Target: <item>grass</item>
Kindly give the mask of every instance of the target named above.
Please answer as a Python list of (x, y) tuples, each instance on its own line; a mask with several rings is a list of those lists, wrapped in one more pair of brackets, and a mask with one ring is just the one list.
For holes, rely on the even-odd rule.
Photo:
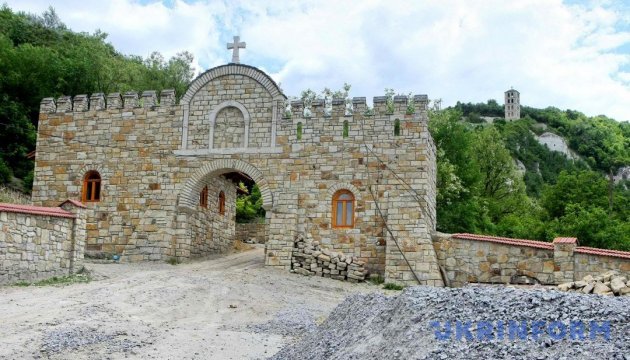
[(383, 287), (383, 289), (390, 290), (399, 290), (397, 291), (403, 290), (404, 286), (393, 283), (385, 283)]
[(173, 265), (177, 265), (181, 263), (181, 259), (180, 261), (177, 257), (170, 257), (167, 261), (168, 264)]
[(86, 273), (79, 273), (66, 276), (56, 276), (46, 279), (40, 280), (35, 282), (21, 281), (14, 283), (13, 286), (23, 287), (34, 286), (46, 286), (65, 285), (77, 283), (87, 283), (91, 281), (90, 276)]
[(380, 285), (384, 283), (385, 281), (385, 279), (381, 276), (377, 274), (372, 276), (367, 280), (371, 283), (375, 285)]

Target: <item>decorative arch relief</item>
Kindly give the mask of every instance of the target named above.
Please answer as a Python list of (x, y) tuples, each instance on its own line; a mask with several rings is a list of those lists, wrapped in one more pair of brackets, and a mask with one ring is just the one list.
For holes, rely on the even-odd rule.
[(234, 148), (249, 148), (249, 130), (251, 119), (249, 112), (243, 104), (233, 100), (229, 100), (221, 103), (214, 108), (209, 116), (210, 127), (209, 140), (209, 150), (215, 149)]

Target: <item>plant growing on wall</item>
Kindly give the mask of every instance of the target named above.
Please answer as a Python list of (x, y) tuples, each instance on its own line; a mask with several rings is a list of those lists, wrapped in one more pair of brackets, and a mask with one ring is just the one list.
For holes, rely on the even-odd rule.
[(302, 91), (301, 95), (301, 99), (303, 102), (304, 109), (303, 112), (303, 116), (306, 118), (310, 118), (312, 115), (312, 104), (314, 100), (315, 100), (317, 95), (313, 90), (309, 89)]
[(415, 113), (415, 102), (412, 93), (410, 93), (406, 96), (408, 97), (406, 112), (407, 115), (410, 115)]
[(394, 90), (390, 88), (385, 88), (386, 106), (386, 114), (393, 114), (394, 110), (394, 102), (393, 98), (395, 94)]

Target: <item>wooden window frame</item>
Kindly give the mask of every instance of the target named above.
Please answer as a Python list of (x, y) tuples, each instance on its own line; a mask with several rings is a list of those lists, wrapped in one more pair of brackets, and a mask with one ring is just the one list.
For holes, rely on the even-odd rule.
[[(354, 195), (351, 191), (344, 189), (336, 191), (332, 198), (332, 228), (341, 229), (349, 229), (354, 228), (355, 223), (356, 211), (356, 199)], [(352, 210), (351, 223), (346, 225), (345, 221), (347, 220), (346, 214), (347, 204), (352, 202)], [(342, 204), (342, 224), (337, 224), (337, 208), (340, 201)], [(351, 195), (352, 200), (339, 200), (339, 197), (345, 194)]]
[(218, 201), (218, 211), (220, 215), (225, 215), (225, 195), (223, 191), (221, 191), (219, 192)]
[(206, 208), (208, 207), (208, 187), (206, 184), (200, 193), (200, 197), (199, 204), (201, 207)]
[[(102, 180), (100, 174), (94, 170), (89, 170), (85, 175), (83, 179), (82, 194), (82, 202), (86, 203), (93, 202), (101, 202), (101, 186)], [(88, 189), (89, 187), (92, 193), (88, 194)], [(87, 185), (89, 184), (93, 185), (90, 187)]]

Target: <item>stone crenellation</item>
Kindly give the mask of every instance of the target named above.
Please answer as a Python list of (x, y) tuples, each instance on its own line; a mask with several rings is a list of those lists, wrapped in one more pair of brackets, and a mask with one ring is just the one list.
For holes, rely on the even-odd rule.
[[(101, 111), (117, 109), (126, 110), (141, 108), (151, 109), (161, 106), (176, 106), (175, 90), (170, 89), (162, 90), (159, 98), (156, 90), (147, 90), (140, 93), (131, 91), (123, 94), (116, 92), (105, 95), (101, 93), (95, 93), (89, 96), (84, 94), (73, 96), (61, 96), (55, 100), (51, 97), (44, 98), (40, 103), (40, 113), (66, 113), (92, 111)], [(307, 119), (319, 117), (332, 117), (333, 114), (347, 116), (368, 111), (366, 97), (355, 97), (347, 99), (332, 99), (332, 110), (329, 114), (325, 110), (325, 100), (321, 98), (313, 100), (310, 107), (313, 111), (310, 116), (304, 115), (304, 102), (300, 100), (291, 101), (287, 112), (282, 115), (284, 119), (294, 118)], [(394, 115), (394, 113), (410, 115), (406, 110), (408, 105), (414, 105), (414, 111), (423, 111), (427, 109), (429, 101), (427, 95), (414, 95), (412, 99), (400, 94), (392, 100), (397, 109), (393, 111), (388, 110), (387, 103), (387, 97), (383, 96), (372, 97), (374, 106), (366, 115)], [(351, 104), (350, 111), (347, 111), (347, 104)]]
[(172, 106), (176, 104), (175, 94), (175, 90), (169, 89), (161, 91), (159, 99), (155, 90), (151, 90), (143, 91), (140, 96), (138, 92), (127, 92), (121, 96), (119, 92), (110, 93), (106, 96), (101, 93), (95, 93), (89, 96), (84, 94), (73, 96), (62, 96), (56, 99), (50, 97), (42, 99), (40, 106), (40, 113), (64, 113), (73, 112), (102, 111), (114, 109), (119, 109), (124, 110), (140, 108), (154, 108), (158, 106)]

